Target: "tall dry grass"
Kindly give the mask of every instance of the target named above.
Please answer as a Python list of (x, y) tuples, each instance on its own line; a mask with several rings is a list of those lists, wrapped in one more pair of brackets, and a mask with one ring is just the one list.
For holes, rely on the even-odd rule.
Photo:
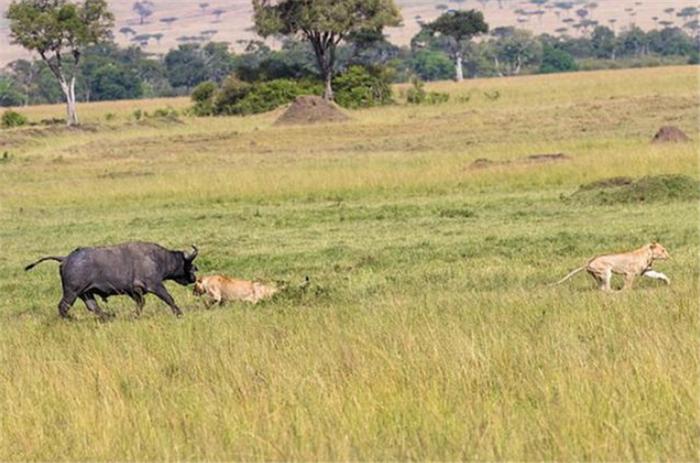
[[(697, 67), (681, 67), (434, 84), (453, 95), (449, 104), (431, 107), (396, 106), (352, 113), (353, 121), (342, 125), (279, 128), (271, 125), (276, 115), (138, 122), (130, 117), (134, 108), (183, 107), (186, 101), (98, 103), (79, 107), (90, 129), (77, 131), (31, 128), (0, 132), (0, 149), (10, 155), (0, 166), (0, 274), (0, 460), (204, 460), (459, 460), (695, 460), (698, 456), (698, 209), (693, 201), (590, 206), (565, 200), (582, 183), (611, 176), (680, 173), (698, 178)], [(257, 307), (235, 304), (206, 311), (186, 287), (169, 286), (187, 315), (177, 321), (159, 301), (149, 300), (143, 317), (134, 320), (129, 300), (111, 299), (107, 307), (118, 315), (112, 323), (99, 323), (77, 303), (71, 321), (60, 321), (55, 310), (61, 290), (55, 266), (48, 262), (27, 275), (21, 267), (39, 255), (66, 253), (77, 246), (119, 242), (131, 239), (153, 240), (175, 248), (199, 244), (201, 272), (291, 281), (292, 291)], [(547, 285), (596, 253), (630, 248), (656, 238), (669, 248), (674, 259), (656, 266), (673, 280), (669, 288), (647, 279), (630, 293), (600, 294), (585, 275), (557, 288)], [(474, 159), (510, 160), (546, 152), (565, 152), (571, 161), (537, 166), (513, 164), (486, 169), (470, 169)], [(648, 142), (659, 125), (679, 125), (695, 140), (689, 144), (656, 146)], [(35, 121), (61, 107), (27, 110)], [(305, 293), (295, 287), (307, 274), (313, 283)]]

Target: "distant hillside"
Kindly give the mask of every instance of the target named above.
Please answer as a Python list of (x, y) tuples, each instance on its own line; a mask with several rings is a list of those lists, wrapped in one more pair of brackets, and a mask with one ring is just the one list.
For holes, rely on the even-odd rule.
[[(493, 27), (513, 25), (539, 32), (552, 32), (566, 26), (571, 34), (578, 33), (571, 26), (578, 17), (574, 11), (584, 8), (588, 11), (588, 18), (620, 30), (629, 26), (632, 22), (645, 29), (653, 28), (657, 23), (668, 21), (680, 26), (684, 22), (672, 12), (663, 12), (671, 7), (678, 11), (683, 7), (694, 4), (694, 0), (606, 0), (588, 1), (574, 0), (575, 5), (567, 11), (553, 6), (560, 1), (548, 0), (541, 6), (523, 0), (397, 0), (404, 18), (404, 27), (387, 30), (391, 39), (396, 44), (407, 44), (419, 28), (418, 21), (430, 21), (446, 8), (480, 9), (484, 12), (487, 22)], [(241, 49), (240, 41), (245, 41), (255, 37), (251, 29), (251, 0), (153, 0), (154, 7), (152, 15), (144, 19), (144, 24), (133, 9), (134, 0), (115, 0), (109, 2), (116, 17), (115, 38), (121, 44), (138, 43), (139, 35), (144, 49), (153, 53), (162, 53), (187, 41), (212, 40), (229, 42), (234, 48)], [(22, 49), (9, 45), (7, 20), (3, 17), (11, 0), (0, 0), (0, 10), (4, 14), (0, 21), (0, 39), (4, 45), (0, 49), (0, 65), (4, 65), (17, 58), (26, 55)], [(133, 32), (120, 32), (123, 28), (130, 28)]]

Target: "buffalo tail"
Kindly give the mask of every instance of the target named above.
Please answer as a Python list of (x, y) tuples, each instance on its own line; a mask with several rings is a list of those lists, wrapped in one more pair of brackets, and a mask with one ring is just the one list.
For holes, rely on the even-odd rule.
[(65, 259), (65, 257), (53, 256), (46, 256), (48, 257), (43, 257), (40, 259), (28, 265), (24, 268), (25, 271), (29, 271), (37, 265), (45, 261), (50, 260), (61, 262)]

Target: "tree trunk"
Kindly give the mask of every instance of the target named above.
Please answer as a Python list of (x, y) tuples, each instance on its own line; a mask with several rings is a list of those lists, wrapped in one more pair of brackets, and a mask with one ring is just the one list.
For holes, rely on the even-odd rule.
[(499, 77), (503, 77), (503, 72), (501, 71), (500, 64), (498, 57), (495, 56), (494, 59), (494, 67)]
[(76, 110), (75, 91), (75, 76), (71, 80), (70, 84), (68, 83), (62, 78), (59, 83), (66, 99), (67, 111), (67, 125), (70, 126), (78, 125), (79, 123)]
[(332, 73), (329, 72), (324, 78), (325, 80), (325, 85), (323, 97), (326, 101), (333, 101), (334, 97), (334, 95), (332, 87)]
[(455, 67), (456, 75), (456, 81), (458, 82), (462, 82), (463, 80), (462, 54), (457, 54), (455, 59), (456, 59)]
[(332, 82), (335, 58), (335, 49), (337, 44), (341, 38), (331, 33), (324, 33), (313, 31), (308, 31), (306, 35), (312, 45), (315, 55), (320, 73), (325, 85), (324, 89), (323, 98), (327, 101), (332, 101), (334, 97), (332, 86)]

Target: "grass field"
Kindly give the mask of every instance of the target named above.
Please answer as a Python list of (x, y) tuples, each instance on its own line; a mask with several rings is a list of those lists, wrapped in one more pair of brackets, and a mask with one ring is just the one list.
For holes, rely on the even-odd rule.
[[(698, 178), (698, 67), (679, 67), (442, 83), (430, 86), (453, 95), (446, 105), (420, 107), (396, 106), (352, 112), (351, 123), (308, 127), (273, 127), (278, 112), (254, 117), (132, 121), (133, 110), (187, 106), (186, 99), (80, 105), (83, 130), (33, 127), (0, 131), (0, 185), (0, 460), (636, 460), (695, 460), (699, 459), (698, 370), (699, 233), (697, 200), (595, 206), (566, 201), (580, 184), (608, 177), (679, 173)], [(57, 317), (60, 284), (55, 262), (25, 273), (21, 267), (41, 255), (66, 253), (78, 246), (115, 243), (134, 239), (155, 241), (176, 249), (198, 244), (202, 274), (223, 272), (240, 277), (300, 282), (307, 274), (313, 283), (306, 293), (296, 291), (254, 307), (238, 304), (208, 310), (184, 287), (168, 285), (186, 315), (177, 320), (166, 306), (150, 295), (142, 318), (134, 319), (132, 301), (113, 297), (107, 306), (117, 317), (101, 324), (77, 302), (69, 322)], [(668, 247), (673, 259), (655, 266), (673, 280), (669, 287), (645, 278), (633, 291), (605, 294), (594, 289), (588, 275), (559, 286), (547, 286), (594, 254), (635, 248), (655, 238)], [(571, 161), (539, 165), (514, 163), (483, 169), (468, 168), (474, 159), (513, 160), (533, 153), (569, 154)], [(685, 144), (653, 145), (648, 142), (660, 125), (679, 125), (694, 141)], [(33, 120), (62, 115), (63, 107), (34, 107), (24, 111)]]

